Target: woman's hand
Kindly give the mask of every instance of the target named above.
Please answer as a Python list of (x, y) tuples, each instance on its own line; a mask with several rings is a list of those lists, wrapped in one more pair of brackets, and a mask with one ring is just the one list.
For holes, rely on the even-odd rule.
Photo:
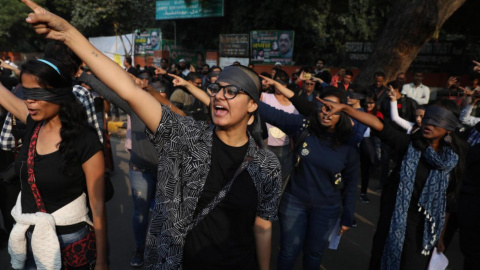
[(0, 59), (0, 67), (6, 69), (11, 69), (11, 66), (3, 61), (3, 60)]
[(472, 90), (470, 90), (466, 88), (459, 86), (458, 89), (461, 89), (459, 90), (463, 91), (464, 94), (469, 96), (473, 95), (474, 91)]
[(331, 116), (344, 110), (344, 108), (349, 105), (347, 105), (340, 103), (333, 102), (328, 100), (322, 99), (318, 97), (317, 96), (317, 100), (321, 102), (326, 108), (327, 117)]
[(305, 81), (306, 79), (304, 75), (304, 71), (302, 70), (298, 78), (298, 80)]
[(474, 60), (471, 62), (473, 62), (475, 66), (473, 68), (474, 71), (478, 73), (480, 73), (480, 62), (478, 62)]
[(390, 96), (391, 101), (395, 101), (397, 100), (395, 91), (391, 85), (390, 84), (388, 91), (387, 91), (389, 98)]
[(351, 229), (351, 227), (343, 226), (342, 224), (340, 231), (339, 230), (338, 234), (341, 235)]
[(155, 70), (155, 74), (158, 75), (163, 75), (168, 74), (166, 73), (168, 72), (163, 69), (159, 67), (155, 66), (154, 65)]
[(258, 76), (262, 78), (262, 84), (271, 87), (269, 86), (274, 86), (275, 88), (276, 81), (270, 78), (266, 77), (262, 75), (260, 75)]
[(37, 34), (42, 35), (49, 39), (57, 40), (61, 41), (65, 41), (68, 35), (69, 31), (75, 29), (67, 21), (60, 17), (46, 10), (37, 4), (32, 1), (28, 0), (21, 0), (25, 5), (31, 9), (35, 13), (30, 13), (26, 19), (26, 23), (32, 24)]
[(175, 87), (180, 86), (187, 87), (190, 83), (184, 79), (179, 76), (169, 73), (167, 74), (175, 79), (172, 82)]

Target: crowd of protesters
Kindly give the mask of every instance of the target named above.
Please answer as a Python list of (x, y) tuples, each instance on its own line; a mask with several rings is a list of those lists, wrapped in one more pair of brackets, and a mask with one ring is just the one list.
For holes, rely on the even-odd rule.
[[(256, 73), (254, 65), (242, 66), (238, 62), (223, 68), (206, 64), (196, 67), (181, 60), (174, 64), (163, 58), (160, 66), (133, 67), (131, 57), (126, 56), (123, 69), (100, 52), (68, 22), (28, 0), (23, 0), (34, 11), (27, 19), (37, 33), (54, 40), (46, 46), (45, 58), (26, 61), (19, 68), (7, 57), (0, 62), (0, 104), (2, 108), (0, 208), (4, 224), (0, 237), (7, 240), (13, 269), (108, 269), (106, 201), (112, 196), (108, 172), (114, 169), (105, 118), (111, 105), (128, 115), (128, 132), (125, 145), (130, 154), (129, 175), (133, 203), (132, 224), (135, 243), (131, 266), (151, 269), (270, 269), (272, 222), (278, 219), (280, 226), (280, 246), (277, 269), (293, 269), (298, 256), (303, 252), (303, 269), (319, 269), (330, 235), (342, 235), (357, 224), (354, 217), (356, 200), (369, 204), (368, 189), (381, 190), (380, 216), (374, 237), (369, 269), (427, 269), (432, 253), (445, 251), (458, 228), (465, 269), (477, 269), (480, 264), (479, 232), (480, 220), (480, 118), (478, 77), (473, 78), (471, 87), (463, 87), (455, 76), (449, 78), (444, 89), (437, 92), (434, 99), (431, 89), (423, 83), (424, 72), (415, 70), (411, 84), (406, 82), (405, 71), (399, 71), (394, 81), (386, 82), (384, 72), (373, 74), (371, 86), (356, 85), (352, 70), (342, 69), (332, 75), (322, 59), (289, 75), (278, 62), (270, 72)], [(380, 186), (369, 187), (369, 181), (378, 171)], [(480, 74), (480, 63), (474, 62), (474, 71)]]

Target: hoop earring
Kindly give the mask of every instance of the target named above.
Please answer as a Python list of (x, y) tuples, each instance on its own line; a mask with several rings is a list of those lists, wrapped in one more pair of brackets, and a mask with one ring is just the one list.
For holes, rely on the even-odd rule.
[(444, 141), (448, 144), (451, 144), (452, 140), (452, 138), (450, 134), (451, 133), (446, 133), (448, 134), (444, 137)]

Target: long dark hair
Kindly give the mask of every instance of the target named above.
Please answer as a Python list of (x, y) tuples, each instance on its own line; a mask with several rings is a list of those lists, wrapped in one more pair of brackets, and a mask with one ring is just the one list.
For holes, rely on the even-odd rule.
[[(330, 134), (325, 127), (321, 125), (318, 115), (317, 109), (310, 117), (310, 128), (311, 133), (322, 139), (331, 140), (332, 144), (331, 143), (332, 148), (336, 148), (348, 142), (353, 133), (353, 129), (350, 118), (342, 112), (340, 112), (340, 118), (335, 127), (335, 130), (333, 134)], [(334, 87), (325, 87), (320, 96), (322, 99), (329, 96), (333, 96), (338, 98), (341, 103), (346, 103), (346, 96), (345, 91), (341, 91)]]
[[(451, 147), (456, 154), (460, 157), (456, 166), (450, 174), (450, 179), (448, 191), (448, 197), (447, 197), (449, 201), (456, 201), (458, 195), (460, 191), (463, 174), (465, 170), (465, 160), (466, 152), (468, 148), (468, 144), (462, 138), (458, 132), (458, 130), (450, 133), (452, 139), (451, 143), (447, 143), (443, 140), (440, 140), (442, 147)], [(423, 152), (427, 149), (430, 145), (429, 141), (423, 137), (422, 132), (416, 132), (412, 134), (412, 145), (417, 149)], [(457, 105), (454, 101), (441, 99), (434, 102), (430, 105), (434, 105), (442, 107), (448, 110), (454, 114), (458, 119), (460, 111)]]
[[(366, 98), (362, 100), (361, 101), (361, 105), (363, 109), (364, 107), (365, 112), (368, 112), (368, 104), (367, 100), (370, 99), (371, 99), (376, 103), (378, 102), (376, 94), (372, 91), (367, 91), (366, 94)], [(373, 110), (370, 112), (368, 113), (370, 113), (376, 116), (376, 115), (378, 111), (378, 107), (376, 106), (374, 106)]]
[[(69, 175), (69, 165), (79, 162), (79, 156), (76, 150), (77, 141), (87, 130), (92, 129), (88, 124), (87, 115), (83, 106), (76, 98), (74, 102), (66, 102), (58, 103), (60, 106), (59, 117), (62, 125), (60, 131), (61, 140), (59, 144), (59, 152), (64, 157), (61, 166), (62, 174)], [(35, 76), (39, 84), (45, 88), (72, 88), (72, 79), (70, 74), (66, 68), (59, 62), (53, 59), (45, 59), (57, 67), (60, 74), (52, 67), (44, 63), (37, 60), (31, 60), (22, 65), (22, 71), (20, 77), (24, 74), (29, 74)]]

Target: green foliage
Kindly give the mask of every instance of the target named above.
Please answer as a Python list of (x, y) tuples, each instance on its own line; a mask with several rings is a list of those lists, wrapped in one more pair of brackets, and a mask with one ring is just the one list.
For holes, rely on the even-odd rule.
[(29, 9), (25, 7), (20, 1), (14, 0), (2, 0), (0, 11), (0, 51), (6, 51), (11, 49), (9, 48), (16, 48), (31, 49), (35, 47), (35, 44), (29, 44), (25, 42), (26, 40), (31, 41), (34, 34), (31, 30), (28, 34), (25, 30), (28, 26), (25, 20), (29, 12)]
[(72, 17), (72, 24), (75, 26), (87, 36), (94, 35), (108, 35), (132, 33), (136, 29), (143, 29), (152, 26), (155, 22), (155, 0), (107, 0), (103, 1), (89, 0), (78, 0), (73, 2)]
[[(357, 40), (372, 40), (376, 38), (381, 29), (392, 0), (339, 0), (335, 1), (319, 0), (306, 0), (302, 1), (290, 0), (266, 0), (262, 1), (225, 1), (225, 16), (221, 18), (198, 19), (192, 20), (177, 20), (177, 37), (178, 43), (193, 49), (201, 47), (212, 49), (218, 49), (218, 35), (230, 33), (247, 33), (253, 30), (295, 30), (294, 60), (299, 64), (311, 64), (316, 57), (330, 56), (329, 63), (338, 62), (337, 56), (342, 50), (345, 42)], [(173, 30), (170, 22), (161, 22), (162, 29), (167, 37), (173, 39)]]
[[(391, 7), (396, 0), (338, 0), (334, 1), (320, 0), (265, 0), (261, 1), (247, 0), (237, 1), (225, 0), (225, 16), (220, 18), (209, 18), (167, 21), (155, 21), (155, 0), (40, 0), (35, 1), (68, 20), (86, 36), (98, 36), (131, 33), (136, 29), (155, 27), (161, 28), (165, 38), (173, 40), (176, 32), (177, 44), (192, 49), (218, 49), (219, 34), (238, 33), (247, 33), (253, 30), (295, 30), (294, 60), (299, 64), (310, 64), (318, 57), (324, 57), (330, 65), (342, 64), (344, 45), (347, 41), (368, 40), (376, 40), (383, 28)], [(25, 52), (42, 51), (45, 41), (37, 36), (25, 20), (29, 11), (19, 0), (1, 0), (0, 17), (0, 51), (20, 51)], [(476, 32), (474, 40), (478, 40), (478, 32), (476, 27), (467, 27), (476, 24), (464, 19), (471, 16), (463, 16), (454, 18), (452, 24), (446, 23), (446, 31), (469, 35)], [(472, 14), (478, 8), (480, 1), (468, 0), (471, 9), (463, 9), (463, 14)], [(210, 0), (201, 0), (202, 5), (208, 4)], [(188, 5), (192, 0), (184, 0)]]

